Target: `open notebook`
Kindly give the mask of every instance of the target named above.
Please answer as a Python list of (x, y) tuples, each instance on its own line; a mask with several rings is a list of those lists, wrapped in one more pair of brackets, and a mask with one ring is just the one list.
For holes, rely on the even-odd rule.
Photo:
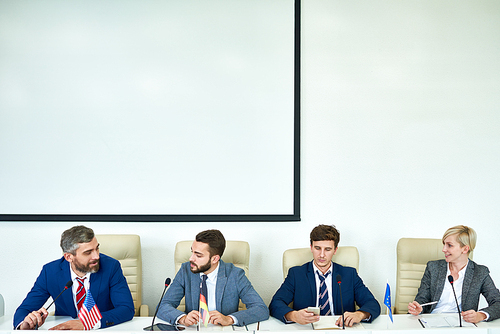
[[(451, 327), (458, 327), (460, 326), (458, 318), (458, 315), (450, 316), (452, 315), (447, 315), (440, 317), (423, 317), (419, 319), (421, 325), (425, 328), (430, 328)], [(462, 327), (476, 327), (476, 325), (472, 323), (466, 322), (462, 319)]]
[[(318, 330), (327, 330), (338, 329), (342, 329), (342, 327), (339, 327), (335, 324), (338, 318), (338, 316), (320, 316), (320, 320), (318, 322), (312, 323), (312, 325), (313, 329)], [(346, 331), (348, 329), (364, 329), (363, 324), (359, 323), (351, 327), (346, 327)]]

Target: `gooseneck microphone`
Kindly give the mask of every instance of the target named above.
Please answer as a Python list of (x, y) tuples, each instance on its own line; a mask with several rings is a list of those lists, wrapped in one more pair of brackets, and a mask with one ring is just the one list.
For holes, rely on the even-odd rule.
[(336, 277), (337, 282), (339, 286), (340, 296), (341, 305), (342, 317), (342, 328), (345, 329), (345, 324), (344, 311), (342, 298), (341, 285), (341, 281), (342, 279), (340, 274), (339, 273)]
[[(72, 287), (73, 283), (72, 279), (71, 281), (70, 279), (66, 284), (63, 290), (58, 294), (56, 298), (53, 299), (53, 300), (46, 309), (47, 311), (50, 308), (61, 295), (62, 293), (71, 287)], [(35, 330), (37, 330), (39, 326), (38, 327), (38, 322), (35, 326)]]
[(452, 275), (450, 275), (449, 274), (448, 279), (451, 285), (454, 295), (458, 312), (459, 321), (460, 327), (462, 327), (461, 314), (461, 313), (458, 302), (456, 294), (453, 286), (454, 280)]
[(47, 310), (52, 306), (62, 293), (71, 287), (72, 287), (73, 283), (72, 279), (71, 281), (70, 279), (66, 284), (64, 288), (59, 294), (49, 305), (46, 309)]
[[(153, 317), (151, 326), (150, 326), (150, 331), (153, 331), (155, 318), (156, 318), (159, 308), (160, 305), (166, 291), (171, 282), (171, 280), (170, 278), (166, 278), (165, 282), (165, 286), (161, 297), (159, 302), (157, 305), (154, 316)], [(149, 329), (148, 327), (145, 328), (145, 330)]]

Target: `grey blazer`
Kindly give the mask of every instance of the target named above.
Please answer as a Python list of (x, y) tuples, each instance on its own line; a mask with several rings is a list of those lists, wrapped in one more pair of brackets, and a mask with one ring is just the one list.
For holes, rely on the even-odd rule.
[[(245, 274), (244, 270), (234, 266), (232, 263), (225, 263), (220, 259), (216, 287), (216, 310), (225, 315), (233, 315), (238, 321), (238, 325), (242, 326), (256, 322), (267, 320), (269, 316), (269, 311), (262, 299), (254, 289)], [(158, 318), (173, 324), (180, 315), (199, 309), (200, 285), (201, 280), (199, 274), (193, 274), (190, 269), (190, 262), (185, 262), (180, 268), (160, 304), (158, 312)], [(185, 295), (186, 308), (185, 313), (176, 309), (181, 300)], [(240, 298), (245, 305), (247, 309), (238, 311), (239, 302)]]
[[(480, 294), (483, 294), (489, 306), (480, 310), (489, 314), (488, 322), (500, 318), (500, 294), (489, 274), (489, 269), (485, 266), (476, 264), (474, 261), (470, 260), (466, 270), (462, 290), (461, 311), (473, 310), (478, 311), (478, 307)], [(415, 301), (421, 304), (433, 301), (439, 301), (443, 291), (444, 285), (447, 280), (446, 274), (447, 272), (447, 263), (443, 258), (442, 260), (428, 261)], [(430, 313), (438, 304), (423, 306), (423, 313)]]

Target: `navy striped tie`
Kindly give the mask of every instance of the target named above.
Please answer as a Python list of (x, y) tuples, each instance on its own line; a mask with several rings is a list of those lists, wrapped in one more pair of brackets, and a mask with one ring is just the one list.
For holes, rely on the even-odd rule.
[(320, 281), (319, 298), (320, 315), (322, 316), (327, 315), (325, 316), (331, 315), (331, 311), (330, 307), (328, 291), (327, 286), (325, 280), (331, 272), (327, 272), (326, 275), (322, 275), (318, 270), (318, 276)]

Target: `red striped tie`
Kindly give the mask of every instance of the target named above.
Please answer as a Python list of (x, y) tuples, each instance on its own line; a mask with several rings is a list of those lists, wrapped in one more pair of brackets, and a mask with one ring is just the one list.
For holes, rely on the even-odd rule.
[(85, 276), (83, 279), (76, 277), (78, 278), (76, 278), (79, 284), (78, 289), (76, 295), (77, 307), (77, 311), (78, 313), (82, 306), (86, 296), (86, 291), (84, 285), (84, 281), (86, 278)]

